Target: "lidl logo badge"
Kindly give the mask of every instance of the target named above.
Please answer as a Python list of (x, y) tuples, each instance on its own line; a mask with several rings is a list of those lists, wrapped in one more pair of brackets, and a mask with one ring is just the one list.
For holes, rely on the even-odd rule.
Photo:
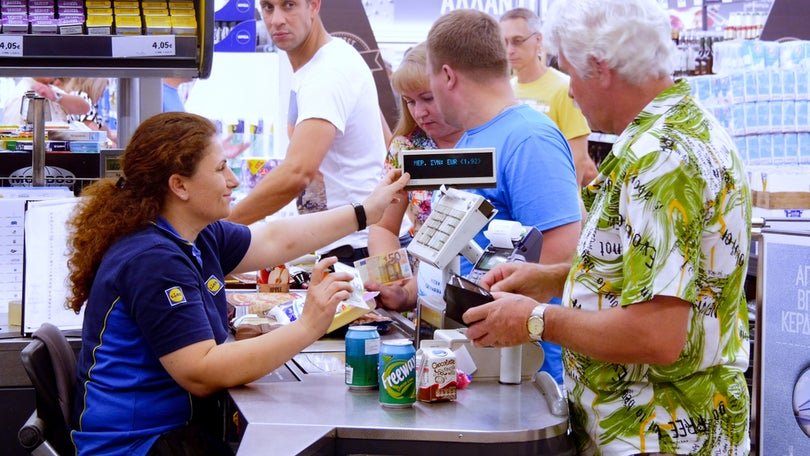
[(222, 282), (212, 275), (209, 278), (206, 283), (207, 288), (210, 293), (215, 296), (223, 287)]
[(165, 290), (165, 292), (171, 306), (174, 306), (186, 302), (186, 299), (182, 290), (180, 286), (176, 286)]

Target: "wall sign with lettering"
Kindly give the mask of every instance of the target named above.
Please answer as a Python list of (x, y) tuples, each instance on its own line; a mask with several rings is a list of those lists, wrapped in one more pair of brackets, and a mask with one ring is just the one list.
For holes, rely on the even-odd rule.
[(762, 251), (759, 260), (763, 262), (760, 279), (762, 286), (762, 312), (758, 327), (761, 337), (757, 340), (761, 345), (761, 358), (759, 365), (761, 384), (758, 389), (762, 400), (758, 406), (759, 454), (764, 456), (808, 454), (810, 446), (810, 232), (784, 233), (774, 233), (763, 231)]

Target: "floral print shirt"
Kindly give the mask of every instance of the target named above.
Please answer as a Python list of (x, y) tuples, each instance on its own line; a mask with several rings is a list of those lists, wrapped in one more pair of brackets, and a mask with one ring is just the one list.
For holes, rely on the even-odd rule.
[(748, 364), (750, 346), (747, 308), (743, 286), (746, 275), (750, 240), (751, 198), (745, 171), (731, 138), (715, 119), (691, 97), (688, 82), (679, 81), (651, 101), (620, 136), (600, 168), (597, 179), (582, 191), (588, 214), (566, 285), (562, 305), (581, 311), (596, 312), (617, 306), (646, 305), (655, 295), (677, 297), (692, 304), (687, 339), (679, 358), (671, 365), (608, 363), (565, 349), (563, 355), (574, 435), (580, 454), (606, 454), (665, 453), (699, 455), (748, 455), (750, 399), (744, 374)]

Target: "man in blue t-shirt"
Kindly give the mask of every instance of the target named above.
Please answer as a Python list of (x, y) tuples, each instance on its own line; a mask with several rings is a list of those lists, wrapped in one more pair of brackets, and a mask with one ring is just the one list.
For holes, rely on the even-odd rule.
[[(466, 129), (456, 148), (494, 147), (496, 151), (497, 173), (497, 188), (470, 190), (487, 198), (499, 211), (495, 218), (517, 221), (526, 226), (534, 226), (543, 233), (544, 239), (540, 262), (552, 264), (572, 260), (579, 236), (581, 216), (575, 170), (571, 152), (565, 137), (548, 117), (517, 101), (510, 84), (506, 51), (498, 23), (487, 14), (471, 10), (459, 10), (444, 15), (434, 23), (428, 36), (428, 66), (432, 92), (447, 123)], [(542, 343), (546, 358), (542, 368), (562, 384), (562, 370), (559, 345)], [(476, 242), (483, 247), (489, 243), (481, 232), (475, 237)], [(471, 271), (471, 264), (462, 264), (462, 275)]]
[(181, 84), (191, 81), (193, 78), (162, 78), (162, 112), (171, 112), (175, 111), (180, 112), (185, 112), (185, 100), (180, 96), (179, 89)]

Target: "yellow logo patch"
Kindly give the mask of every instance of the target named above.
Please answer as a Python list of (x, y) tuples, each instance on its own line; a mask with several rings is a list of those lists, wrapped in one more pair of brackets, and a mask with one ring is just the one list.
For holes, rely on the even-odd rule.
[(171, 306), (174, 306), (186, 302), (186, 299), (182, 290), (180, 286), (176, 286), (165, 290), (165, 292)]
[(213, 295), (217, 295), (219, 291), (223, 288), (222, 282), (212, 275), (209, 278), (206, 283), (207, 288), (209, 292)]

